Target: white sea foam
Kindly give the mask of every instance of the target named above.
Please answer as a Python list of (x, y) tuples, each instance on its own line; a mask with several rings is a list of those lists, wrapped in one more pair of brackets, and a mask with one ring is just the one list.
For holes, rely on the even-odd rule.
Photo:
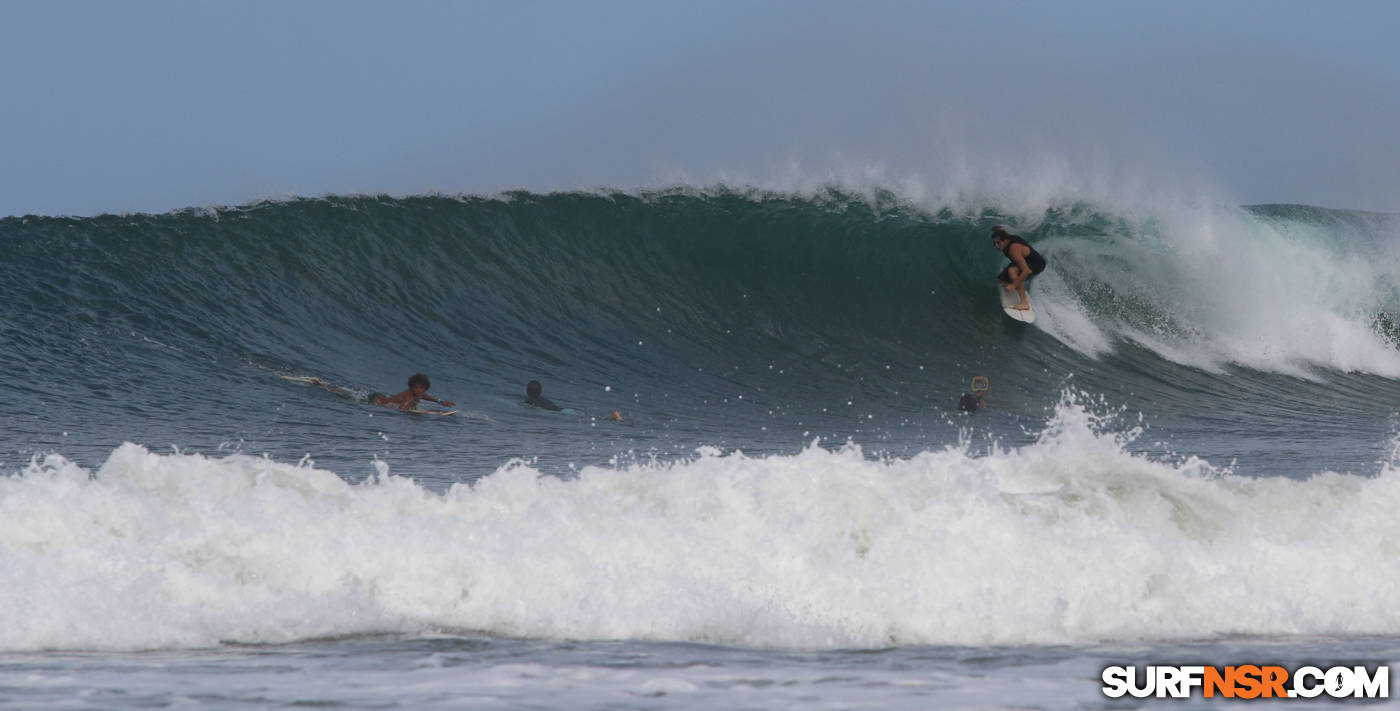
[(1240, 208), (1215, 206), (1159, 205), (1149, 218), (1137, 222), (1126, 218), (1103, 235), (1050, 237), (1036, 244), (1050, 256), (1054, 274), (1037, 282), (1047, 316), (1041, 327), (1086, 355), (1099, 356), (1108, 342), (1132, 342), (1184, 365), (1218, 371), (1228, 364), (1310, 378), (1322, 370), (1369, 373), (1391, 378), (1400, 377), (1400, 351), (1377, 326), (1378, 316), (1400, 312), (1395, 286), (1400, 280), (1397, 262), (1383, 258), (1393, 235), (1358, 231), (1340, 224), (1325, 225), (1285, 219), (1262, 218)]
[(561, 481), (514, 461), (472, 486), (458, 485), (440, 495), (393, 475), (354, 485), (329, 472), (247, 456), (162, 455), (125, 443), (93, 474), (56, 455), (0, 481), (0, 650), (200, 647), (224, 641), (270, 642), (374, 632), (467, 629), (508, 636), (602, 639), (672, 639), (767, 647), (871, 647), (924, 644), (1030, 644), (1080, 641), (1198, 638), (1229, 634), (1400, 634), (1394, 599), (1400, 592), (1400, 472), (1393, 460), (1372, 478), (1324, 472), (1308, 480), (1236, 477), (1195, 458), (1171, 465), (1128, 454), (1085, 408), (1065, 402), (1035, 443), (1015, 450), (967, 445), (891, 461), (870, 461), (856, 447), (757, 458), (706, 450), (690, 461), (583, 470), (576, 479)]

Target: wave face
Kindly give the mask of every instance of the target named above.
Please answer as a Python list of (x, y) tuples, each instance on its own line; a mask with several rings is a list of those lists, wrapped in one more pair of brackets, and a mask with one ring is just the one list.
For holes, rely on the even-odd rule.
[[(1045, 642), (1257, 634), (1400, 633), (1395, 616), (1355, 593), (1398, 585), (1392, 527), (1400, 366), (1400, 217), (1295, 206), (1107, 206), (1073, 202), (1025, 215), (997, 205), (923, 206), (884, 192), (792, 194), (713, 188), (638, 193), (508, 194), (496, 197), (336, 197), (161, 214), (0, 220), (0, 367), (0, 465), (0, 569), (17, 605), (0, 624), (0, 649), (134, 648), (291, 639), (431, 627), (480, 629), (505, 635), (677, 639), (771, 646)], [(1002, 315), (992, 279), (1004, 261), (987, 239), (993, 224), (1010, 224), (1051, 261), (1030, 290), (1040, 318), (1027, 328)], [(364, 404), (369, 392), (395, 392), (418, 370), (463, 411), (454, 418), (411, 417)], [(955, 403), (974, 375), (991, 379), (988, 410), (960, 415)], [(522, 407), (523, 383), (537, 378), (565, 413)], [(345, 389), (339, 395), (278, 377), (312, 374)], [(1284, 555), (1318, 572), (1277, 578)], [(619, 409), (624, 423), (594, 419)]]
[[(1376, 462), (1400, 375), (1400, 219), (1390, 216), (1301, 207), (1110, 209), (1071, 204), (1026, 217), (992, 207), (923, 209), (887, 193), (793, 195), (714, 189), (631, 194), (512, 194), (496, 198), (329, 198), (157, 215), (5, 219), (0, 230), (11, 256), (0, 269), (6, 338), (0, 357), (14, 377), (0, 386), (32, 453), (65, 443), (54, 435), (66, 431), (200, 448), (265, 439), (258, 430), (268, 403), (307, 402), (267, 372), (309, 373), (360, 391), (401, 389), (407, 373), (424, 370), (437, 378), (437, 393), (477, 402), (484, 413), (513, 402), (526, 380), (541, 379), (554, 397), (583, 410), (625, 410), (712, 444), (755, 444), (745, 436), (854, 438), (912, 452), (957, 436), (943, 423), (972, 375), (989, 375), (1003, 410), (1040, 419), (1068, 384), (1150, 416), (1169, 433), (1283, 434), (1360, 432), (1369, 445), (1328, 466), (1351, 468), (1357, 455)], [(1008, 222), (1049, 256), (1052, 266), (1032, 288), (1041, 317), (1034, 329), (1015, 328), (998, 311), (991, 279), (1003, 261), (986, 240), (989, 226)], [(142, 428), (92, 428), (113, 416)], [(1230, 447), (1207, 447), (1199, 453), (1232, 456)]]

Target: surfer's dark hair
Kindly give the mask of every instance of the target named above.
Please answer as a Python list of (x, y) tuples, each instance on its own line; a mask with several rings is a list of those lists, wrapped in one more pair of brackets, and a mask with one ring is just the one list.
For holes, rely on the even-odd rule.
[(1002, 236), (1010, 234), (1007, 229), (1004, 225), (997, 225), (992, 228), (992, 236)]
[(542, 391), (542, 384), (536, 380), (532, 380), (527, 383), (526, 390), (527, 396), (532, 397), (538, 397)]
[(429, 377), (422, 373), (414, 373), (408, 380), (408, 386), (410, 389), (417, 385), (421, 384), (426, 389), (431, 388)]

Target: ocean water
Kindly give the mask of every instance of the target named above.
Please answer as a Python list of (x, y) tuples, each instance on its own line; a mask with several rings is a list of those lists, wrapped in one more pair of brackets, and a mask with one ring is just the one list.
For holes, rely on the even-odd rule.
[[(173, 213), (0, 219), (0, 473), (0, 705), (28, 708), (255, 708), (314, 705), (353, 708), (1125, 708), (1101, 693), (1100, 671), (1114, 664), (1391, 664), (1400, 648), (1400, 217), (1297, 206), (1058, 204), (1030, 213), (1003, 205), (923, 205), (883, 191), (794, 194), (716, 187), (643, 192), (307, 199)], [(1031, 289), (1039, 320), (1028, 328), (1002, 315), (991, 278), (1004, 261), (986, 238), (992, 224), (1009, 224), (1051, 260)], [(398, 392), (417, 371), (460, 412), (450, 417), (411, 416), (365, 403), (371, 392)], [(990, 379), (987, 410), (960, 414), (955, 405), (975, 375)], [(524, 407), (524, 383), (535, 378), (564, 413)], [(314, 375), (333, 389), (281, 378)]]

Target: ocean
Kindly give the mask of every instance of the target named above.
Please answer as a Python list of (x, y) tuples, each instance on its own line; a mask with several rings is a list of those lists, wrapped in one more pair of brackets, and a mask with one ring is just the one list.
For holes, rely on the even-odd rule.
[[(145, 214), (0, 219), (0, 703), (15, 708), (360, 708), (877, 709), (1221, 707), (1222, 699), (1110, 699), (1100, 675), (1110, 665), (1391, 665), (1400, 653), (1400, 216), (1291, 205), (1146, 204), (930, 205), (883, 190), (784, 192), (712, 185), (634, 192), (507, 193), (491, 196), (333, 196)], [(1005, 261), (988, 239), (996, 223), (1024, 236), (1051, 264), (1030, 288), (1038, 319), (1028, 327), (1002, 315), (992, 279)], [(432, 395), (455, 403), (450, 417), (406, 414), (367, 403), (372, 394), (401, 392), (413, 372), (429, 375)], [(961, 413), (956, 404), (978, 375), (990, 382), (985, 410)], [(534, 379), (563, 412), (524, 406), (524, 384)], [(1354, 704), (1258, 699), (1249, 706)]]

